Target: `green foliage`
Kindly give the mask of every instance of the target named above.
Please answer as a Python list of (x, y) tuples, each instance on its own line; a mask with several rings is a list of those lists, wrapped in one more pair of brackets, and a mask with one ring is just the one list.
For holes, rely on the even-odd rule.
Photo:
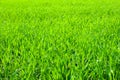
[(105, 0), (85, 0), (87, 1), (81, 0), (61, 0), (57, 1), (53, 0), (46, 0), (42, 1), (34, 0), (1, 0), (0, 3), (0, 80), (58, 80), (120, 80), (120, 14), (119, 1), (109, 0), (111, 1)]

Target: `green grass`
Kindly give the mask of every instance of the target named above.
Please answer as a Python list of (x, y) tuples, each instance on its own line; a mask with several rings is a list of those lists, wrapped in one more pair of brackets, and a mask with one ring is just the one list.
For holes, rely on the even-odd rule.
[(87, 1), (81, 0), (57, 0), (59, 1), (51, 0), (46, 0), (42, 1), (34, 0), (0, 0), (0, 80), (120, 80), (120, 9), (119, 4), (120, 6), (120, 0), (85, 0)]

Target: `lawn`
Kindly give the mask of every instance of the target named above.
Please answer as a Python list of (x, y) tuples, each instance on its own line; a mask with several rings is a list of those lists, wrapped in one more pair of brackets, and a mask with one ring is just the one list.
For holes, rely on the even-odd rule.
[(0, 80), (120, 80), (120, 0), (42, 0), (0, 0)]

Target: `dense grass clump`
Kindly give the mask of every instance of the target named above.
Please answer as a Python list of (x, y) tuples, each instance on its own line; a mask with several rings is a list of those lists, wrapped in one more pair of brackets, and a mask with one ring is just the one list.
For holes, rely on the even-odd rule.
[(61, 0), (57, 1), (53, 0), (43, 0), (45, 1), (39, 0), (0, 0), (0, 80), (58, 80), (120, 80), (120, 9), (119, 4), (120, 6), (120, 1), (114, 0)]

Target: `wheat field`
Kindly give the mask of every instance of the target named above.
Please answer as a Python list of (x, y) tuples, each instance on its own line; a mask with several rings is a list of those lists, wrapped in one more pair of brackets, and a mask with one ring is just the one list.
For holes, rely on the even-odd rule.
[(43, 0), (45, 1), (39, 0), (0, 0), (0, 80), (120, 80), (120, 0)]

